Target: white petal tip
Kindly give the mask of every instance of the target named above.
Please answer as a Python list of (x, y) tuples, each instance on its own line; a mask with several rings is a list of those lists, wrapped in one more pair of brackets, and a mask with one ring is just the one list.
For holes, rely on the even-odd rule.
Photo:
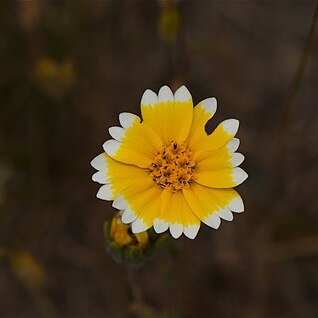
[(168, 102), (168, 101), (172, 102), (174, 101), (174, 97), (172, 92), (170, 88), (166, 85), (162, 87), (161, 87), (159, 91), (158, 96), (159, 102)]
[(226, 146), (229, 152), (233, 153), (238, 149), (240, 144), (240, 140), (237, 138), (233, 138)]
[(118, 141), (113, 139), (109, 139), (111, 140), (107, 140), (103, 145), (103, 148), (107, 154), (111, 157), (115, 156), (116, 152), (117, 152), (121, 145), (122, 144)]
[(101, 186), (96, 195), (97, 197), (97, 198), (108, 201), (113, 199), (113, 192), (110, 184), (106, 184), (106, 185)]
[(91, 166), (97, 170), (99, 170), (106, 169), (107, 165), (105, 153), (102, 153), (97, 156), (90, 162)]
[(109, 178), (106, 170), (101, 170), (92, 175), (92, 180), (95, 182), (97, 182), (101, 184), (105, 184), (109, 183)]
[(244, 155), (240, 153), (234, 153), (233, 152), (232, 157), (230, 160), (232, 165), (232, 167), (236, 167), (240, 165), (245, 159)]
[[(128, 206), (124, 211), (122, 215), (121, 219), (124, 224), (128, 224), (136, 220), (137, 216), (136, 215)], [(138, 232), (133, 232), (136, 233)], [(135, 226), (136, 228), (136, 225)]]
[(238, 168), (234, 168), (233, 171), (232, 178), (235, 185), (236, 186), (242, 183), (248, 178), (248, 174), (242, 169), (237, 167)]
[(120, 195), (116, 197), (112, 204), (112, 208), (113, 207), (119, 210), (124, 210), (126, 209), (128, 205), (125, 199)]
[(155, 232), (159, 234), (165, 232), (169, 227), (169, 223), (159, 219), (155, 219), (153, 222), (153, 225)]
[(185, 236), (189, 238), (190, 239), (194, 239), (197, 235), (200, 228), (200, 225), (191, 225), (186, 227), (185, 226), (183, 233), (184, 231)]
[(218, 216), (224, 220), (228, 221), (232, 221), (233, 219), (233, 215), (231, 211), (230, 210), (226, 208), (226, 209), (219, 210), (217, 213)]
[(125, 112), (119, 114), (119, 121), (121, 126), (126, 129), (132, 126), (135, 121), (138, 120), (136, 121), (140, 122), (140, 118), (136, 115), (131, 113)]
[(115, 127), (110, 127), (108, 130), (111, 137), (118, 141), (121, 141), (123, 139), (125, 132), (125, 130), (121, 127), (113, 126)]
[(200, 103), (203, 109), (210, 114), (211, 118), (214, 115), (217, 109), (217, 102), (216, 98), (212, 97), (214, 98), (208, 98), (204, 100)]
[(177, 239), (178, 238), (182, 235), (183, 231), (183, 225), (175, 223), (170, 225), (170, 232), (173, 238)]
[(184, 86), (184, 85), (177, 89), (177, 90), (174, 95), (175, 102), (186, 102), (193, 99), (188, 89)]
[(214, 213), (210, 215), (204, 220), (204, 223), (211, 227), (215, 229), (218, 229), (221, 223), (220, 217), (215, 213)]
[(132, 232), (136, 234), (137, 233), (143, 232), (147, 230), (149, 228), (146, 223), (139, 218), (137, 218), (134, 222), (133, 220), (132, 227)]
[(244, 212), (244, 204), (242, 198), (239, 196), (238, 196), (232, 200), (229, 204), (229, 207), (233, 212), (240, 213)]
[(141, 100), (141, 104), (144, 106), (154, 106), (158, 101), (158, 97), (154, 92), (149, 89), (147, 89), (143, 94)]
[(222, 122), (222, 127), (229, 135), (233, 135), (234, 136), (237, 132), (239, 128), (239, 120), (235, 119), (227, 119)]

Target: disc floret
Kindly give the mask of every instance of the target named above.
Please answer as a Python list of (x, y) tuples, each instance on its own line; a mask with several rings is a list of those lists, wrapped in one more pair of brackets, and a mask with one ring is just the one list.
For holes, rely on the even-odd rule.
[(186, 143), (184, 142), (179, 143), (172, 140), (168, 146), (164, 146), (158, 151), (157, 155), (154, 159), (149, 168), (151, 177), (156, 184), (162, 188), (170, 191), (175, 192), (184, 188), (189, 188), (190, 183), (195, 180), (195, 163), (192, 159), (192, 151), (188, 147)]

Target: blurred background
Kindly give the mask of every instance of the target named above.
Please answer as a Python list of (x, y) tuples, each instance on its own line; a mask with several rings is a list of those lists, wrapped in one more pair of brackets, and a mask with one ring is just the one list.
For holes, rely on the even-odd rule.
[[(315, 2), (282, 1), (278, 2), (240, 1), (94, 1), (1, 1), (0, 7), (0, 317), (318, 317), (318, 166), (317, 162), (318, 150), (318, 34), (314, 34), (306, 54), (306, 44), (315, 8)], [(101, 145), (108, 138), (107, 127), (118, 124), (118, 113), (127, 111), (139, 114), (140, 97), (147, 87), (157, 91), (165, 83), (175, 89), (184, 83), (189, 89), (195, 102), (211, 96), (218, 98), (218, 111), (208, 129), (213, 129), (223, 118), (239, 118), (241, 125), (238, 136), (241, 140), (240, 151), (247, 157), (242, 166), (249, 174), (249, 179), (238, 188), (245, 202), (245, 214), (235, 214), (233, 223), (224, 221), (217, 232), (203, 225), (195, 241), (184, 238), (169, 241), (144, 265), (134, 270), (115, 262), (104, 248), (103, 223), (113, 217), (115, 211), (110, 203), (98, 200), (95, 195), (99, 186), (91, 181), (93, 171), (88, 162), (102, 151)], [(308, 57), (298, 84), (294, 80), (303, 54)]]

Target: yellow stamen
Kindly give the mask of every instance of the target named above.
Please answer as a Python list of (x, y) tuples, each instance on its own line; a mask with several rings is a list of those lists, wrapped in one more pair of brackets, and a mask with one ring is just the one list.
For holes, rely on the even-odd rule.
[(170, 191), (175, 192), (184, 188), (189, 188), (189, 184), (195, 179), (195, 163), (192, 159), (192, 152), (187, 146), (186, 142), (179, 143), (172, 141), (169, 146), (166, 147), (162, 146), (162, 148), (154, 159), (149, 168), (151, 177), (155, 183), (161, 187)]

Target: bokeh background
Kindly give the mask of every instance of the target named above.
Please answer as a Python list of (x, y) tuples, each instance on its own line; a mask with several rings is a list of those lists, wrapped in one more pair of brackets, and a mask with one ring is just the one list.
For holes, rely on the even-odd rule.
[[(306, 44), (316, 3), (308, 1), (201, 1), (16, 1), (0, 2), (0, 317), (318, 317), (318, 160), (318, 34), (313, 35), (298, 87), (293, 84)], [(119, 112), (128, 111), (139, 114), (139, 104), (142, 93), (147, 87), (157, 91), (165, 83), (175, 89), (182, 84), (187, 85), (195, 102), (214, 95), (218, 100), (218, 111), (208, 129), (213, 129), (223, 118), (239, 118), (241, 125), (238, 136), (241, 140), (240, 151), (247, 157), (242, 166), (249, 174), (249, 179), (237, 188), (244, 199), (246, 210), (244, 214), (236, 214), (233, 222), (223, 222), (217, 232), (203, 225), (195, 241), (184, 238), (169, 241), (144, 265), (134, 270), (115, 262), (104, 249), (103, 222), (111, 218), (115, 212), (110, 203), (98, 200), (95, 196), (98, 186), (91, 181), (93, 171), (88, 162), (102, 150), (101, 146), (108, 137), (107, 128), (117, 124)]]

